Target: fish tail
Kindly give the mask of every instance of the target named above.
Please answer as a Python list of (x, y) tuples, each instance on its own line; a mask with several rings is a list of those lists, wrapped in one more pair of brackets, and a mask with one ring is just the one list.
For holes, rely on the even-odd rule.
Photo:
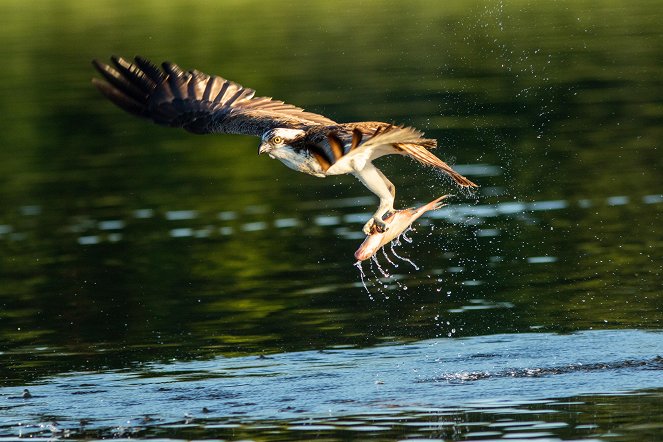
[(449, 194), (440, 197), (430, 203), (429, 202), (430, 209), (426, 209), (429, 210), (437, 210), (447, 205), (445, 200), (449, 197), (453, 197), (455, 195)]

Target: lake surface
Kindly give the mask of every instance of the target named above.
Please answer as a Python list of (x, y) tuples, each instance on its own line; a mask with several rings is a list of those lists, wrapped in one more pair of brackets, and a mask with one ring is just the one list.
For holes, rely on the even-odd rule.
[[(0, 3), (3, 73), (0, 132), (0, 440), (20, 437), (299, 440), (571, 440), (658, 441), (663, 433), (663, 139), (663, 12), (659, 2), (343, 2), (100, 2), (7, 2)], [(401, 158), (381, 158), (379, 166), (397, 187), (397, 208), (420, 204), (446, 193), (456, 194), (448, 206), (423, 217), (395, 250), (363, 264), (363, 282), (352, 255), (363, 239), (361, 228), (378, 202), (354, 177), (316, 178), (297, 173), (257, 153), (258, 139), (240, 136), (197, 136), (136, 119), (109, 104), (90, 84), (92, 58), (141, 55), (224, 76), (258, 91), (341, 121), (380, 120), (416, 126), (440, 141), (436, 154), (481, 186), (475, 193), (461, 191), (433, 171)]]

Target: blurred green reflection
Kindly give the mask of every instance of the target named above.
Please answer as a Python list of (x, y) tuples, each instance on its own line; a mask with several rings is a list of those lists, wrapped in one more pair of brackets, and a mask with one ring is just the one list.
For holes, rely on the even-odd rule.
[[(403, 3), (368, 2), (144, 2), (6, 1), (0, 4), (3, 74), (0, 128), (0, 378), (14, 383), (52, 372), (109, 366), (121, 368), (137, 361), (371, 344), (385, 340), (485, 334), (537, 329), (563, 331), (591, 328), (660, 328), (663, 315), (660, 282), (663, 261), (662, 194), (663, 62), (662, 14), (657, 2), (444, 2), (427, 0)], [(469, 176), (483, 186), (476, 199), (460, 194), (455, 202), (500, 209), (494, 214), (430, 220), (403, 251), (423, 268), (415, 273), (402, 262), (385, 288), (373, 287), (373, 302), (365, 292), (351, 263), (361, 224), (352, 220), (373, 209), (366, 190), (349, 176), (322, 180), (299, 174), (257, 154), (257, 140), (238, 136), (196, 136), (138, 121), (107, 103), (89, 84), (92, 58), (138, 54), (229, 77), (259, 91), (342, 121), (373, 119), (416, 125), (441, 141), (439, 155), (457, 164), (475, 166)], [(403, 207), (455, 189), (429, 171), (397, 159), (386, 159), (383, 166), (396, 185)], [(507, 204), (552, 201), (564, 201), (564, 208), (511, 210)]]

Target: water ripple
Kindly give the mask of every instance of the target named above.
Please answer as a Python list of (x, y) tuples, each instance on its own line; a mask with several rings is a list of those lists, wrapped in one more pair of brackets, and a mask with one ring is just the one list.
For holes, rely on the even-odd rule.
[(185, 220), (189, 220), (197, 218), (198, 212), (194, 210), (176, 210), (174, 211), (170, 211), (166, 212), (165, 216), (166, 220), (172, 221)]
[[(528, 219), (534, 213), (557, 211), (569, 208), (572, 202), (565, 200), (534, 201), (536, 202), (506, 201), (493, 204), (458, 204), (446, 206), (436, 211), (430, 212), (419, 221), (425, 225), (432, 220), (444, 220), (452, 224), (481, 225), (485, 220), (502, 216), (510, 217), (515, 216), (519, 220)], [(270, 222), (263, 220), (253, 220), (242, 222), (242, 217), (264, 215), (269, 209), (265, 206), (259, 206), (248, 206), (241, 211), (244, 215), (236, 211), (223, 211), (215, 214), (216, 221), (210, 218), (206, 227), (190, 226), (180, 226), (168, 230), (168, 236), (178, 238), (186, 237), (203, 239), (211, 237), (216, 233), (223, 236), (234, 235), (239, 231), (248, 233), (267, 230), (271, 228), (282, 229), (297, 228), (311, 222), (298, 217), (275, 218)], [(130, 219), (117, 218), (102, 220), (97, 220), (83, 216), (76, 216), (65, 230), (81, 234), (76, 240), (82, 245), (91, 245), (106, 242), (118, 242), (124, 237), (113, 232), (133, 228)], [(336, 234), (345, 239), (354, 240), (361, 239), (364, 235), (355, 227), (346, 227), (345, 224), (363, 225), (370, 216), (370, 212), (358, 212), (341, 214), (321, 214), (313, 216), (313, 223), (321, 228), (334, 227)], [(350, 198), (320, 202), (308, 208), (332, 207), (343, 208), (362, 206), (375, 203), (372, 197)], [(206, 215), (195, 210), (170, 210), (163, 213), (162, 219), (175, 223), (197, 220), (204, 222)], [(27, 237), (25, 232), (17, 231), (13, 224), (0, 224), (0, 238), (19, 242)], [(615, 207), (631, 205), (638, 199), (628, 196), (618, 195), (603, 199), (606, 207)], [(132, 211), (133, 219), (159, 219), (158, 214), (154, 209), (145, 208)], [(475, 230), (476, 237), (497, 237), (502, 233), (501, 229), (493, 227), (482, 227)], [(659, 194), (643, 195), (639, 200), (648, 205), (663, 203), (663, 195)], [(42, 208), (38, 206), (23, 206), (19, 209), (25, 216), (36, 217), (42, 214)], [(595, 206), (595, 201), (588, 199), (578, 199), (575, 204), (579, 207), (587, 209)], [(528, 263), (541, 263), (538, 257), (529, 257)], [(302, 209), (306, 208), (308, 203), (302, 203)], [(215, 226), (219, 221), (226, 225)]]
[[(630, 330), (605, 330), (561, 335), (528, 333), (431, 340), (359, 349), (345, 346), (323, 350), (273, 354), (266, 357), (252, 356), (143, 364), (133, 369), (70, 373), (50, 378), (29, 386), (0, 387), (3, 412), (0, 418), (0, 437), (164, 437), (196, 439), (197, 430), (204, 429), (208, 438), (236, 439), (240, 427), (243, 438), (266, 438), (273, 429), (275, 439), (293, 437), (289, 430), (304, 438), (343, 439), (356, 432), (362, 435), (394, 432), (401, 438), (440, 437), (455, 440), (470, 435), (499, 433), (502, 438), (548, 433), (582, 423), (580, 409), (587, 403), (590, 411), (612, 403), (626, 408), (630, 396), (637, 395), (634, 412), (660, 413), (663, 358), (654, 355), (663, 351), (659, 333)], [(616, 351), (614, 342), (629, 342)], [(20, 393), (28, 387), (30, 397)], [(648, 393), (643, 388), (659, 388)], [(590, 422), (600, 424), (595, 415)], [(226, 433), (208, 433), (214, 429)]]

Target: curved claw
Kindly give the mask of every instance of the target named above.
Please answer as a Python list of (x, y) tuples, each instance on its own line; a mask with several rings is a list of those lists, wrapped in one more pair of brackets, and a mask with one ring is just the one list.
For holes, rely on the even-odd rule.
[(374, 218), (370, 218), (363, 227), (362, 230), (364, 234), (368, 236), (371, 235), (373, 228), (374, 222)]
[(376, 216), (372, 217), (364, 226), (362, 230), (367, 235), (371, 235), (377, 233), (384, 233), (389, 229), (389, 225), (384, 220), (384, 218), (387, 218), (392, 214), (388, 213), (384, 217)]
[(387, 231), (389, 227), (388, 226), (382, 219), (378, 218), (373, 218), (373, 228), (372, 230), (378, 233), (383, 233)]

